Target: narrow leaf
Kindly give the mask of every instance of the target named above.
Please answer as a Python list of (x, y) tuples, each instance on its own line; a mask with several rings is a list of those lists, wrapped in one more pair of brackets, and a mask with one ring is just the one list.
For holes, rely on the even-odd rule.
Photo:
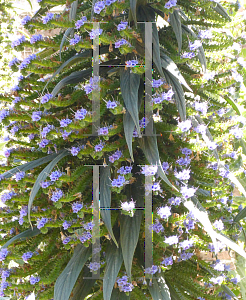
[(164, 171), (161, 165), (157, 143), (157, 139), (154, 130), (154, 132), (152, 136), (143, 136), (139, 141), (140, 146), (144, 153), (147, 159), (151, 165), (158, 165), (158, 174), (170, 187), (176, 189), (174, 190), (178, 191), (171, 183), (168, 179), (164, 172)]
[(114, 289), (111, 296), (110, 300), (130, 300), (130, 295), (127, 296), (125, 292), (119, 292), (121, 291), (117, 288), (118, 289)]
[(65, 268), (56, 281), (54, 289), (54, 300), (68, 300), (70, 297), (70, 295), (79, 275), (83, 267), (90, 256), (91, 254), (91, 247), (87, 247), (87, 248), (80, 244), (75, 247), (74, 253), (71, 259)]
[(180, 16), (178, 10), (174, 10), (172, 14), (171, 12), (169, 15), (170, 23), (172, 27), (176, 37), (178, 44), (179, 53), (180, 53), (182, 46), (182, 34), (181, 23)]
[(157, 279), (153, 279), (152, 285), (149, 284), (149, 279), (148, 282), (148, 288), (153, 300), (157, 300), (164, 299), (166, 298), (162, 298), (161, 295), (159, 288), (159, 286), (156, 280)]
[(54, 159), (58, 154), (56, 153), (54, 153), (36, 160), (32, 161), (29, 162), (22, 165), (16, 167), (6, 172), (1, 175), (2, 178), (7, 178), (11, 177), (18, 172), (23, 171), (25, 171), (33, 169), (37, 167)]
[(26, 240), (26, 239), (37, 235), (41, 233), (39, 229), (37, 228), (32, 228), (34, 229), (29, 229), (21, 233), (20, 233), (12, 238), (0, 248), (6, 248), (11, 244), (16, 241), (21, 241)]
[(186, 119), (186, 105), (183, 88), (182, 87), (178, 79), (172, 75), (169, 71), (163, 69), (165, 77), (169, 85), (170, 84), (172, 87), (174, 92), (175, 102), (178, 109), (179, 114), (182, 122), (183, 121)]
[(122, 252), (125, 266), (127, 274), (128, 274), (129, 278), (131, 278), (131, 270), (134, 253), (138, 242), (139, 236), (140, 228), (142, 217), (142, 211), (140, 210), (136, 210), (133, 217), (128, 216), (124, 215), (121, 215), (120, 228), (120, 239)]
[(59, 154), (57, 154), (57, 155), (42, 171), (37, 178), (31, 192), (28, 204), (28, 215), (29, 221), (31, 224), (30, 216), (32, 204), (36, 195), (38, 192), (40, 188), (40, 183), (45, 180), (51, 171), (55, 166), (63, 157), (67, 156), (70, 152), (68, 150), (64, 150)]
[(243, 210), (242, 210), (235, 216), (234, 221), (234, 222), (238, 222), (242, 219), (246, 217), (246, 208), (245, 206)]
[[(129, 112), (127, 110), (126, 112), (123, 116), (123, 122), (125, 137), (128, 147), (129, 151), (132, 161), (134, 161), (132, 146), (132, 142), (134, 127), (135, 129), (135, 124)], [(138, 93), (138, 114), (140, 109), (142, 101), (144, 89), (144, 83), (142, 79), (141, 78)]]
[[(114, 244), (109, 241), (108, 244), (106, 254), (106, 267), (103, 282), (103, 299), (106, 300), (111, 299), (111, 296), (116, 279), (122, 264), (123, 260), (121, 247), (117, 248)], [(119, 234), (119, 230), (116, 234), (117, 240), (118, 238)]]
[(166, 300), (171, 300), (171, 298), (169, 288), (163, 276), (158, 276), (158, 277), (157, 281), (159, 286), (160, 292), (160, 293), (162, 297), (161, 299)]
[(238, 115), (241, 115), (241, 113), (237, 105), (233, 99), (228, 96), (225, 95), (224, 98), (228, 104), (230, 104), (232, 108), (233, 108)]
[(218, 4), (214, 7), (213, 8), (216, 12), (222, 16), (230, 21), (231, 21), (231, 18), (230, 17), (224, 8), (220, 3), (216, 3)]
[(100, 178), (100, 207), (105, 209), (100, 209), (101, 216), (104, 223), (109, 233), (118, 248), (118, 244), (114, 236), (111, 223), (111, 209), (110, 211), (111, 205), (111, 183), (110, 179), (111, 177), (110, 170), (110, 166), (106, 166), (108, 167), (101, 167)]
[(71, 8), (69, 14), (69, 21), (75, 20), (77, 12), (78, 2), (78, 0), (74, 1), (71, 5)]
[(234, 293), (230, 290), (230, 288), (223, 284), (221, 284), (221, 286), (224, 292), (228, 294), (230, 296), (235, 299), (238, 299)]
[(62, 39), (60, 46), (60, 61), (61, 59), (61, 53), (64, 43), (67, 41), (68, 37), (72, 37), (74, 33), (74, 28), (68, 28), (65, 32), (65, 33)]
[(188, 90), (192, 92), (192, 89), (189, 87), (184, 78), (180, 72), (176, 64), (162, 51), (161, 52), (161, 63), (162, 67), (168, 71), (182, 83)]
[(137, 27), (137, 23), (136, 10), (137, 0), (130, 0), (130, 10), (135, 24)]
[(138, 91), (140, 83), (140, 77), (139, 75), (134, 73), (130, 73), (130, 69), (128, 67), (126, 71), (124, 68), (121, 72), (120, 79), (120, 84), (121, 92), (124, 102), (126, 109), (130, 114), (133, 120), (138, 132), (139, 136), (141, 136), (139, 124), (138, 103)]

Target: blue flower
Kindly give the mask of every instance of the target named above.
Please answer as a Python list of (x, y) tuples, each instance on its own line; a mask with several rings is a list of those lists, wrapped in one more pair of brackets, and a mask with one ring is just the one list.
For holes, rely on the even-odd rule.
[(100, 14), (100, 13), (105, 7), (105, 2), (103, 1), (99, 1), (95, 3), (94, 8), (94, 12), (98, 14)]
[(113, 108), (117, 107), (117, 103), (114, 101), (110, 101), (110, 99), (107, 103), (106, 107), (109, 109), (115, 109)]
[(12, 42), (11, 47), (13, 48), (18, 46), (22, 44), (22, 43), (26, 41), (26, 39), (24, 35), (22, 36), (18, 39)]
[(23, 254), (22, 257), (23, 260), (26, 261), (32, 257), (33, 256), (33, 252), (27, 252)]
[(32, 115), (32, 121), (39, 121), (41, 118), (42, 112), (40, 111), (35, 111), (37, 112), (33, 112)]
[(160, 263), (163, 264), (166, 266), (171, 265), (173, 264), (173, 260), (171, 255), (170, 257), (163, 258), (165, 259)]
[(78, 213), (83, 207), (83, 203), (79, 202), (76, 202), (72, 204), (72, 209), (74, 213)]
[(77, 156), (80, 150), (80, 147), (72, 147), (70, 150), (70, 151), (72, 155), (73, 156)]
[(224, 225), (222, 221), (220, 220), (216, 220), (213, 224), (215, 228), (219, 230), (220, 231), (224, 229)]
[(170, 9), (172, 7), (177, 5), (177, 0), (170, 0), (165, 4), (165, 8)]
[(30, 284), (34, 285), (35, 284), (39, 282), (40, 281), (40, 277), (36, 277), (32, 276), (30, 278)]
[(51, 181), (56, 181), (62, 176), (62, 172), (58, 171), (53, 171), (50, 176), (49, 176)]
[(126, 67), (133, 67), (137, 65), (138, 64), (138, 60), (131, 60), (124, 62), (126, 63)]
[(42, 139), (38, 144), (40, 148), (44, 148), (49, 144), (50, 140), (46, 139)]
[(109, 156), (109, 161), (113, 163), (113, 162), (117, 160), (122, 156), (122, 152), (119, 150), (117, 150), (113, 155)]
[(72, 40), (71, 38), (69, 43), (70, 45), (74, 45), (78, 44), (81, 39), (81, 37), (80, 36), (75, 34), (73, 39)]
[(93, 30), (89, 33), (90, 39), (94, 39), (95, 37), (100, 35), (103, 31), (102, 29), (95, 29), (97, 30), (91, 29)]
[(67, 127), (71, 122), (72, 124), (72, 120), (67, 118), (68, 119), (62, 119), (60, 122), (60, 127)]
[(24, 178), (25, 177), (25, 173), (26, 172), (22, 171), (20, 172), (19, 172), (15, 174), (15, 178), (16, 182)]
[(190, 120), (186, 120), (186, 121), (179, 122), (178, 126), (182, 132), (184, 132), (188, 131), (191, 127), (192, 125)]
[(187, 170), (185, 169), (181, 171), (177, 173), (177, 172), (174, 173), (175, 177), (176, 177), (180, 180), (188, 180), (190, 177), (190, 170)]
[(96, 152), (100, 152), (104, 147), (103, 144), (99, 143), (101, 144), (96, 145), (94, 148)]
[(56, 191), (52, 193), (51, 200), (51, 201), (56, 202), (63, 197), (63, 193), (62, 190), (58, 189)]
[(87, 113), (88, 113), (86, 109), (81, 108), (81, 109), (76, 111), (75, 114), (75, 119), (78, 120), (82, 120), (86, 117)]
[(75, 23), (75, 28), (78, 29), (83, 25), (85, 25), (83, 24), (87, 21), (87, 17), (85, 16), (82, 17), (82, 18)]
[(164, 219), (168, 219), (169, 216), (171, 216), (171, 208), (167, 206), (163, 207), (159, 207), (157, 210), (157, 214), (161, 217), (160, 218)]
[(45, 17), (44, 15), (42, 19), (43, 24), (46, 24), (54, 18), (54, 14), (52, 13), (47, 13)]
[(127, 28), (128, 22), (121, 21), (120, 24), (117, 25), (117, 29), (118, 31), (125, 30)]
[(43, 40), (43, 36), (40, 34), (37, 34), (33, 35), (30, 39), (30, 43), (33, 44), (39, 41), (42, 41)]
[(171, 245), (176, 244), (178, 244), (179, 239), (178, 236), (174, 235), (175, 236), (166, 237), (164, 242), (167, 244)]
[(28, 15), (24, 17), (21, 21), (21, 23), (23, 26), (27, 24), (31, 19), (32, 18)]
[(40, 229), (43, 227), (44, 227), (44, 226), (48, 221), (48, 219), (44, 217), (42, 217), (41, 220), (39, 220), (37, 224), (37, 228)]
[(196, 192), (196, 188), (188, 188), (187, 186), (183, 186), (182, 188), (181, 186), (181, 193), (183, 196), (183, 197), (187, 199), (193, 196), (194, 196), (195, 192)]
[(18, 58), (16, 57), (15, 57), (9, 62), (8, 66), (11, 67), (16, 64), (20, 62)]
[(64, 221), (62, 227), (63, 225), (64, 230), (67, 230), (70, 226), (71, 228), (71, 223), (67, 221)]

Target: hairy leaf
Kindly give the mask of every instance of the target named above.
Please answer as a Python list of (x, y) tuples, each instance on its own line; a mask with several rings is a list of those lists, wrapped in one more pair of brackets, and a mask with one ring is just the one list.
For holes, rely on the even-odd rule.
[(178, 44), (179, 53), (180, 53), (182, 46), (182, 34), (181, 23), (180, 16), (178, 10), (174, 10), (172, 14), (171, 12), (169, 15), (170, 23), (174, 31)]
[(87, 248), (80, 244), (75, 247), (74, 253), (71, 259), (63, 271), (58, 278), (55, 284), (54, 291), (54, 300), (68, 300), (79, 275), (83, 267), (91, 254), (91, 247)]
[(60, 154), (57, 154), (57, 155), (42, 171), (37, 178), (31, 192), (28, 204), (28, 215), (29, 221), (31, 224), (30, 216), (32, 204), (36, 195), (38, 192), (40, 188), (40, 183), (45, 180), (51, 171), (55, 166), (61, 159), (71, 153), (67, 150), (63, 150)]
[(37, 228), (32, 228), (34, 229), (29, 229), (25, 231), (20, 233), (12, 238), (0, 248), (6, 248), (11, 244), (16, 241), (21, 241), (26, 240), (26, 239), (37, 235), (41, 233), (39, 229)]
[[(121, 247), (117, 248), (113, 243), (109, 241), (108, 244), (106, 254), (106, 263), (107, 261), (103, 282), (103, 299), (106, 300), (111, 299), (111, 296), (116, 279), (122, 264), (123, 260)], [(116, 235), (117, 241), (119, 234), (119, 230), (117, 230)]]
[(109, 233), (118, 248), (118, 244), (114, 236), (111, 223), (111, 209), (110, 211), (111, 205), (111, 183), (110, 179), (111, 177), (110, 170), (110, 166), (106, 166), (108, 167), (101, 167), (100, 178), (100, 207), (105, 209), (100, 209), (101, 216), (104, 223)]
[(120, 84), (121, 92), (124, 102), (127, 111), (128, 111), (132, 118), (137, 129), (138, 134), (141, 136), (139, 124), (138, 103), (138, 91), (140, 83), (140, 78), (139, 74), (131, 73), (129, 68), (127, 68), (127, 70), (123, 69), (120, 76)]

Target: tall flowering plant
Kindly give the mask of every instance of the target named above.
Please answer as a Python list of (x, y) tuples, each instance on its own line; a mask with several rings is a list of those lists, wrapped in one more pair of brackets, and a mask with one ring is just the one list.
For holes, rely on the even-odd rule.
[[(245, 196), (244, 184), (245, 178), (243, 163), (245, 154), (243, 116), (244, 61), (239, 55), (244, 38), (242, 33), (233, 38), (226, 26), (231, 19), (227, 12), (236, 10), (238, 6), (216, 1), (164, 1), (149, 2), (141, 0), (120, 0), (84, 2), (76, 0), (71, 5), (65, 1), (42, 1), (40, 10), (31, 18), (24, 18), (23, 24), (31, 33), (30, 41), (23, 37), (12, 43), (14, 50), (22, 51), (24, 46), (32, 47), (36, 52), (23, 60), (14, 62), (14, 66), (21, 74), (19, 82), (8, 96), (1, 97), (6, 105), (0, 112), (1, 126), (6, 130), (4, 155), (6, 159), (1, 168), (2, 207), (0, 228), (2, 233), (0, 259), (2, 263), (0, 297), (9, 296), (13, 299), (26, 299), (32, 290), (38, 299), (72, 300), (81, 299), (218, 299), (239, 296), (238, 279), (230, 271), (230, 266), (217, 259), (211, 264), (201, 259), (201, 251), (211, 251), (215, 256), (226, 247), (246, 259), (245, 250), (237, 243), (243, 232), (245, 209), (232, 201), (235, 186)], [(60, 33), (50, 37), (42, 36), (37, 30), (60, 28)], [(67, 5), (65, 11), (58, 15), (49, 10), (59, 4)], [(243, 24), (243, 20), (236, 19), (236, 23)], [(165, 25), (160, 26), (157, 20)]]

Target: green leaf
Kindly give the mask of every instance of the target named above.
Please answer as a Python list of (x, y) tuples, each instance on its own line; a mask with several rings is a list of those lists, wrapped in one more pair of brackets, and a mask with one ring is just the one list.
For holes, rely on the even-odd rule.
[(32, 161), (16, 167), (6, 172), (1, 175), (2, 178), (9, 178), (11, 177), (18, 172), (23, 171), (25, 171), (33, 169), (37, 167), (54, 159), (58, 154), (56, 153), (54, 153), (36, 160)]
[(90, 256), (91, 252), (91, 246), (87, 248), (80, 244), (75, 247), (74, 253), (71, 259), (65, 268), (56, 281), (54, 289), (54, 300), (68, 300), (70, 297), (70, 295), (79, 275), (83, 267)]
[(182, 46), (182, 34), (181, 23), (180, 16), (178, 10), (174, 10), (172, 14), (171, 12), (169, 15), (170, 23), (174, 31), (178, 44), (179, 53), (180, 53)]
[(37, 235), (41, 233), (39, 229), (37, 228), (32, 228), (34, 229), (29, 229), (21, 233), (20, 233), (12, 238), (0, 248), (6, 248), (11, 244), (16, 241), (21, 241), (26, 240), (26, 239)]
[(241, 113), (237, 105), (234, 101), (233, 99), (228, 96), (225, 95), (224, 98), (228, 104), (232, 105), (231, 106), (235, 111), (238, 115), (241, 115)]
[(138, 103), (138, 91), (140, 83), (140, 78), (139, 74), (131, 73), (129, 68), (125, 69), (127, 70), (123, 69), (121, 70), (120, 79), (120, 84), (121, 92), (124, 102), (127, 111), (128, 111), (132, 118), (137, 129), (138, 134), (141, 136), (139, 124)]
[(111, 296), (110, 300), (130, 300), (130, 294), (128, 297), (125, 292), (119, 292), (121, 291), (117, 288), (118, 289), (114, 289)]
[(70, 37), (72, 38), (74, 34), (74, 28), (68, 28), (65, 32), (60, 45), (60, 61), (61, 59), (61, 52), (64, 44), (68, 39)]
[[(126, 112), (123, 116), (123, 122), (125, 137), (128, 147), (129, 151), (132, 161), (134, 161), (132, 146), (132, 142), (134, 127), (135, 129), (135, 124), (129, 112), (127, 110)], [(138, 93), (138, 114), (141, 106), (144, 90), (144, 83), (142, 79), (141, 78)]]
[(133, 258), (135, 250), (136, 247), (138, 242), (139, 236), (140, 228), (142, 217), (142, 211), (140, 210), (136, 210), (133, 217), (128, 216), (124, 215), (121, 215), (120, 222), (120, 235), (121, 247), (125, 266), (127, 274), (128, 274), (129, 278), (131, 278), (131, 271)]
[(71, 8), (69, 14), (69, 21), (75, 20), (76, 18), (78, 4), (78, 0), (74, 1), (71, 5)]
[(170, 292), (171, 300), (182, 300), (182, 299), (177, 292), (176, 289), (171, 282), (171, 281), (168, 280), (170, 279), (165, 278), (165, 280)]
[(216, 12), (222, 16), (230, 21), (231, 21), (231, 18), (230, 17), (224, 8), (220, 3), (216, 3), (218, 4), (214, 7), (213, 8)]
[(130, 10), (134, 21), (137, 27), (137, 21), (136, 12), (137, 0), (130, 0)]
[(243, 208), (245, 209), (242, 209), (236, 216), (235, 215), (234, 222), (238, 222), (242, 219), (246, 217), (246, 207)]
[(164, 172), (160, 161), (158, 148), (157, 143), (157, 139), (154, 130), (153, 135), (154, 136), (143, 136), (139, 141), (140, 146), (144, 153), (147, 159), (151, 165), (158, 165), (158, 174), (170, 187), (176, 189), (174, 190), (178, 191), (171, 183), (168, 179)]
[(158, 300), (163, 299), (165, 298), (162, 298), (160, 293), (159, 286), (156, 280), (157, 279), (153, 279), (153, 281), (151, 285), (148, 283), (151, 281), (147, 280), (148, 284), (148, 288), (152, 297), (153, 300)]
[(182, 122), (183, 121), (186, 119), (186, 105), (183, 88), (182, 87), (178, 79), (172, 75), (169, 71), (163, 69), (165, 77), (169, 85), (170, 84), (172, 87), (174, 92), (175, 102), (178, 109), (179, 114)]
[(230, 296), (235, 299), (238, 299), (234, 293), (230, 290), (230, 288), (223, 284), (221, 284), (221, 286), (224, 292), (228, 294)]
[[(200, 46), (198, 49), (198, 58), (202, 66), (203, 71), (205, 72), (206, 70), (206, 59), (204, 51), (203, 46)], [(197, 39), (197, 35), (195, 34), (193, 30), (186, 26), (187, 25), (182, 24), (182, 29), (185, 34), (188, 34), (194, 38)]]
[[(27, 1), (29, 4), (32, 11), (33, 9), (32, 5), (31, 0), (27, 0)], [(1, 298), (0, 297), (0, 299), (1, 299)]]
[[(96, 281), (96, 279), (88, 279), (88, 277), (92, 277), (91, 276), (91, 272), (90, 269), (86, 266), (84, 266), (83, 271), (80, 275), (78, 279), (78, 281), (75, 287), (72, 291), (73, 297), (72, 295), (71, 300), (84, 300), (86, 296), (88, 296), (92, 289)], [(84, 279), (84, 277), (87, 277), (87, 278)]]
[(36, 195), (38, 192), (40, 188), (40, 183), (45, 180), (51, 171), (54, 167), (61, 159), (71, 153), (67, 150), (63, 150), (60, 154), (57, 154), (55, 158), (44, 168), (37, 178), (33, 187), (29, 198), (28, 207), (28, 218), (30, 223), (31, 223), (30, 216), (32, 204)]
[(110, 170), (110, 166), (106, 166), (108, 167), (101, 167), (100, 178), (100, 207), (102, 207), (105, 209), (100, 209), (100, 213), (103, 221), (109, 233), (118, 248), (118, 244), (114, 236), (111, 223), (111, 209), (110, 211), (111, 205), (111, 182), (110, 178), (111, 178)]
[[(111, 241), (108, 241), (108, 244), (106, 254), (106, 267), (104, 275), (103, 284), (103, 299), (106, 300), (111, 299), (111, 296), (116, 279), (122, 264), (123, 260), (121, 247), (117, 248)], [(118, 241), (119, 235), (119, 230), (117, 227), (117, 232), (116, 230), (115, 234)]]
[(158, 276), (157, 282), (159, 286), (160, 291), (162, 298), (160, 299), (167, 300), (171, 300), (171, 298), (169, 288), (163, 276)]
[(165, 69), (180, 81), (188, 90), (192, 92), (192, 90), (186, 82), (184, 78), (180, 72), (176, 64), (164, 53), (163, 49), (161, 49), (161, 64), (164, 69)]
[(238, 284), (240, 288), (241, 295), (243, 300), (246, 300), (246, 266), (245, 259), (239, 255), (236, 254), (235, 260), (236, 272), (240, 277), (240, 280)]

